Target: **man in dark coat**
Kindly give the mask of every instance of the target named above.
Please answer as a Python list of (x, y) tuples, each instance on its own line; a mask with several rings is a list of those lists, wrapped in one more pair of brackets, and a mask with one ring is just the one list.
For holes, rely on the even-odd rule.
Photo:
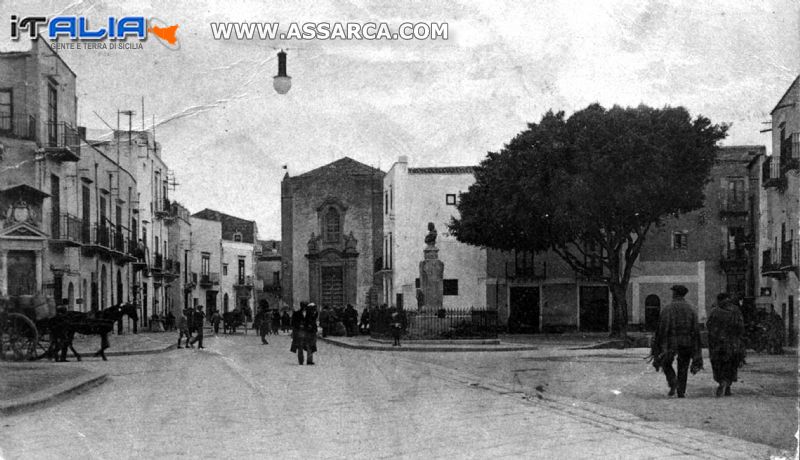
[(254, 322), (254, 326), (258, 331), (261, 339), (261, 343), (265, 345), (269, 343), (268, 342), (265, 337), (269, 331), (269, 322), (268, 311), (263, 305), (259, 310), (255, 317)]
[(190, 339), (189, 344), (192, 345), (196, 342), (198, 343), (198, 348), (203, 349), (204, 322), (205, 316), (202, 305), (197, 305), (196, 310), (192, 315), (194, 327), (198, 334)]
[(356, 333), (358, 322), (358, 314), (356, 309), (351, 304), (347, 304), (344, 313), (345, 326), (346, 330), (346, 334), (348, 337), (356, 335)]
[(313, 355), (317, 350), (316, 343), (317, 321), (316, 307), (314, 303), (301, 302), (299, 310), (294, 312), (291, 319), (292, 333), (292, 343), (289, 351), (297, 353), (298, 361), (300, 365), (304, 365), (304, 351), (308, 353), (306, 363), (314, 366)]
[[(676, 285), (671, 288), (673, 292), (673, 302), (664, 307), (660, 313), (659, 324), (654, 337), (651, 349), (651, 354), (654, 358), (653, 366), (658, 370), (662, 366), (670, 389), (668, 395), (672, 396), (677, 392), (679, 398), (685, 397), (685, 393), (689, 367), (691, 362), (693, 374), (702, 368), (702, 349), (697, 314), (694, 307), (685, 301), (684, 297), (688, 293), (688, 289), (681, 285)], [(672, 365), (673, 361), (677, 356), (677, 377)]]
[(744, 321), (737, 305), (731, 301), (729, 294), (718, 294), (717, 305), (711, 310), (706, 323), (708, 338), (709, 352), (713, 373), (713, 378), (718, 384), (715, 396), (731, 396), (730, 385), (738, 379), (738, 369), (744, 361), (744, 347), (743, 343), (744, 329)]

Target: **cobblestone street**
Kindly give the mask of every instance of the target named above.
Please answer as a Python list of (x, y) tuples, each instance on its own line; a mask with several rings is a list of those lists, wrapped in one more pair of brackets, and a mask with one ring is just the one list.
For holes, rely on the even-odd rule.
[(110, 373), (108, 383), (50, 407), (5, 418), (0, 436), (1, 458), (148, 458), (185, 456), (211, 458), (480, 458), (493, 457), (556, 458), (656, 458), (679, 456), (710, 458), (768, 458), (768, 448), (719, 435), (660, 424), (643, 429), (641, 421), (609, 419), (476, 384), (460, 374), (394, 354), (344, 349), (321, 343), (316, 366), (298, 366), (286, 336), (270, 337), (270, 346), (261, 346), (256, 335), (207, 337), (205, 350), (173, 350), (162, 354), (115, 357), (106, 362), (95, 360), (65, 364)]

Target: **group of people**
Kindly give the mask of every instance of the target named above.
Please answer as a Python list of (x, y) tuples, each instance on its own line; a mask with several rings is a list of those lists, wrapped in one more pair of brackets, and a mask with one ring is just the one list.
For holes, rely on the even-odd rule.
[[(203, 350), (203, 329), (205, 318), (202, 305), (197, 305), (194, 310), (189, 307), (184, 308), (177, 320), (176, 326), (179, 332), (178, 344), (177, 348), (184, 348), (181, 344), (183, 338), (185, 337), (185, 349), (194, 348), (194, 344), (198, 342), (198, 348)], [(214, 329), (218, 331), (218, 320)], [(215, 315), (219, 316), (215, 309)], [(213, 323), (213, 314), (212, 316), (212, 325)]]
[(369, 316), (368, 309), (365, 309), (361, 316), (361, 321), (359, 324), (359, 316), (357, 311), (350, 303), (344, 308), (338, 307), (332, 308), (328, 306), (324, 306), (319, 314), (320, 325), (322, 328), (323, 337), (327, 337), (327, 335), (343, 335), (337, 328), (344, 327), (343, 334), (349, 337), (355, 336), (368, 330), (369, 320)]
[(282, 314), (276, 309), (270, 311), (268, 303), (263, 303), (254, 317), (253, 328), (257, 330), (261, 339), (262, 344), (267, 345), (266, 335), (277, 335), (282, 330), (285, 334), (291, 326), (291, 318), (286, 310)]
[[(673, 292), (673, 301), (661, 310), (658, 326), (651, 347), (651, 356), (656, 370), (663, 369), (669, 388), (668, 395), (684, 399), (689, 370), (695, 375), (703, 367), (701, 335), (695, 308), (684, 299), (689, 290), (683, 285), (676, 285), (671, 288)], [(714, 380), (718, 383), (716, 397), (731, 395), (731, 385), (738, 380), (738, 369), (745, 363), (744, 321), (739, 307), (728, 293), (722, 293), (717, 296), (717, 302), (709, 313), (706, 323), (709, 353)], [(672, 364), (677, 358), (677, 374)]]

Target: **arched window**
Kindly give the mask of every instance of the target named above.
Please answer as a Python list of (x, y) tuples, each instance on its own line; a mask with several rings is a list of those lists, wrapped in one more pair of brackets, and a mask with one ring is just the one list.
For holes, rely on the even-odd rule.
[(339, 241), (341, 233), (340, 218), (339, 212), (334, 208), (329, 208), (325, 215), (324, 225), (325, 237), (325, 242), (335, 242)]

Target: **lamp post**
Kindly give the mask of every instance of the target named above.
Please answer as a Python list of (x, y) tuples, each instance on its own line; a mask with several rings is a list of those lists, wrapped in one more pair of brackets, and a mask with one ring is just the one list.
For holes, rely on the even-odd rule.
[(276, 92), (282, 95), (286, 94), (291, 88), (291, 78), (286, 73), (286, 53), (282, 50), (278, 52), (278, 74), (274, 77), (273, 86)]

